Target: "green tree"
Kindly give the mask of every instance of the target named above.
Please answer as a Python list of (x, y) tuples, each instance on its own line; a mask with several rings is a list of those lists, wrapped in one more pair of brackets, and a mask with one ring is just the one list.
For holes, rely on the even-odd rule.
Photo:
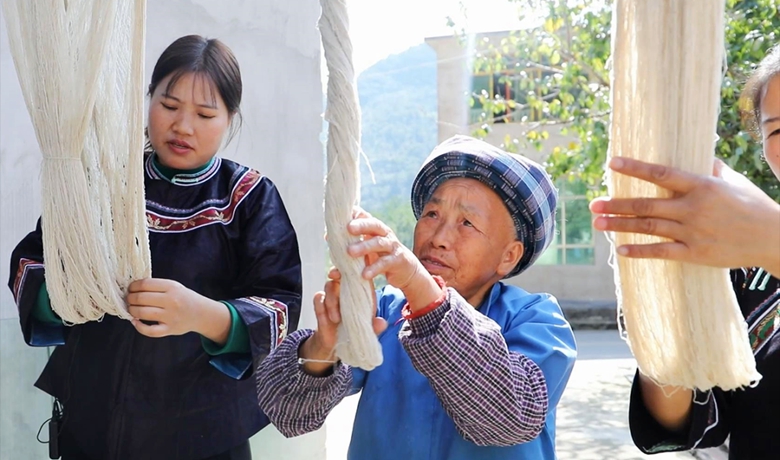
[[(564, 133), (579, 140), (552, 150), (545, 166), (554, 177), (568, 176), (586, 183), (591, 194), (603, 192), (603, 169), (608, 143), (609, 111), (609, 76), (606, 67), (610, 51), (611, 0), (507, 0), (519, 4), (521, 11), (534, 11), (537, 17), (520, 17), (526, 23), (536, 21), (538, 26), (514, 32), (497, 44), (479, 52), (475, 60), (475, 71), (502, 75), (502, 81), (516, 80), (512, 84), (521, 89), (521, 95), (510, 100), (484, 91), (472, 94), (472, 104), (483, 107), (482, 125), (475, 134), (484, 136), (498, 115), (511, 112), (520, 115), (528, 128), (518, 139), (506, 139), (504, 147), (511, 150), (518, 144), (543, 147), (548, 138), (549, 125), (562, 125)], [(741, 121), (738, 103), (740, 89), (749, 74), (771, 46), (778, 42), (780, 26), (780, 7), (775, 0), (727, 0), (726, 36), (728, 66), (722, 86), (721, 112), (717, 129), (720, 140), (715, 153), (732, 167), (746, 175), (776, 199), (780, 199), (780, 189), (761, 153), (761, 147)]]
[(426, 44), (422, 44), (397, 55), (390, 56), (361, 73), (357, 80), (362, 118), (362, 148), (373, 172), (374, 182), (366, 162), (361, 161), (361, 205), (371, 212), (383, 206), (384, 202), (395, 196), (408, 197), (412, 182), (420, 165), (437, 143), (436, 55), (433, 49)]

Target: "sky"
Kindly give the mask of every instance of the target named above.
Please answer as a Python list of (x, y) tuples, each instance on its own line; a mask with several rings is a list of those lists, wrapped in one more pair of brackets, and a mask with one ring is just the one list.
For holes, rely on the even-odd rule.
[[(447, 25), (447, 16), (451, 16), (459, 28), (463, 27), (470, 32), (484, 32), (517, 29), (519, 25), (517, 4), (512, 3), (508, 0), (393, 0), (389, 1), (367, 0), (350, 0), (347, 2), (350, 21), (350, 34), (353, 44), (353, 62), (358, 74), (375, 63), (390, 55), (402, 52), (409, 48), (422, 43), (426, 37), (450, 35), (454, 32)], [(462, 14), (461, 5), (465, 8), (466, 15)]]

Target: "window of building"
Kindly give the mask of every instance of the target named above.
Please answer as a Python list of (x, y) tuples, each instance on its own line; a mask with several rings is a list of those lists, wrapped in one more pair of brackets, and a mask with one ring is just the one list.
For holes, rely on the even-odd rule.
[[(517, 71), (513, 69), (508, 69), (499, 73), (477, 72), (472, 77), (471, 105), (469, 119), (469, 124), (489, 122), (494, 123), (508, 123), (526, 121), (538, 121), (541, 115), (527, 106), (526, 92), (522, 87), (522, 81), (529, 78), (527, 71)], [(505, 103), (504, 110), (495, 110), (492, 106), (485, 107), (488, 101)], [(508, 105), (515, 105), (509, 108)]]
[(591, 213), (588, 208), (588, 202), (585, 185), (580, 182), (572, 182), (565, 179), (556, 182), (559, 189), (559, 198), (556, 216), (556, 236), (552, 245), (541, 255), (535, 264), (546, 265), (595, 265), (595, 236), (592, 227)]

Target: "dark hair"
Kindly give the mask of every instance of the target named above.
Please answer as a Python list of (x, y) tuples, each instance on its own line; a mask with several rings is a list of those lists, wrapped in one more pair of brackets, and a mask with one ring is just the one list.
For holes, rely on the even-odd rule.
[[(230, 48), (217, 39), (208, 39), (198, 35), (189, 35), (177, 39), (163, 51), (154, 68), (148, 90), (148, 96), (152, 96), (161, 81), (170, 75), (171, 77), (167, 84), (166, 92), (171, 91), (178, 81), (184, 74), (193, 73), (210, 80), (212, 89), (215, 87), (224, 102), (231, 119), (231, 127), (227, 142), (228, 144), (241, 125), (240, 105), (242, 94), (242, 82), (238, 62)], [(151, 150), (151, 145), (147, 141), (147, 150)]]
[(780, 74), (780, 43), (772, 48), (759, 64), (748, 80), (741, 94), (740, 101), (740, 107), (743, 119), (746, 123), (751, 131), (759, 133), (760, 129), (761, 105), (763, 94), (767, 85), (772, 79)]

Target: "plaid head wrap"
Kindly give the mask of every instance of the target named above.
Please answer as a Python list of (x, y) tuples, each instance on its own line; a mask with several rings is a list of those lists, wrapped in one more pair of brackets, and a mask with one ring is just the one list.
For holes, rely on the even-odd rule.
[(437, 146), (428, 157), (414, 180), (411, 195), (412, 207), (415, 217), (419, 219), (424, 207), (440, 184), (451, 178), (469, 178), (478, 180), (492, 189), (502, 199), (512, 218), (518, 238), (524, 245), (524, 253), (517, 265), (505, 278), (509, 278), (519, 274), (533, 264), (554, 239), (557, 191), (549, 176), (541, 165), (519, 155), (513, 155), (483, 141), (468, 136), (456, 135)]

